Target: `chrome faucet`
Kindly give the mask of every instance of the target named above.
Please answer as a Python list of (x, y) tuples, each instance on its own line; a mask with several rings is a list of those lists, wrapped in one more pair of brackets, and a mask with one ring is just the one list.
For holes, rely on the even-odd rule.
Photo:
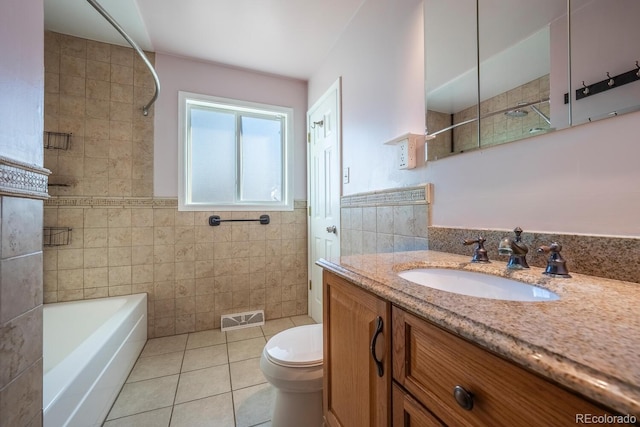
[(549, 253), (550, 255), (547, 262), (547, 266), (543, 274), (553, 277), (567, 278), (571, 277), (566, 266), (566, 262), (560, 254), (562, 247), (558, 242), (554, 242), (547, 246), (542, 246), (536, 249), (538, 253)]
[(472, 256), (471, 262), (476, 263), (491, 263), (488, 257), (487, 252), (483, 245), (486, 239), (482, 237), (478, 237), (477, 239), (466, 239), (463, 241), (463, 245), (468, 246), (468, 245), (477, 244), (477, 245), (474, 249), (473, 258)]
[(526, 260), (526, 256), (528, 252), (528, 247), (522, 242), (521, 235), (523, 230), (519, 227), (514, 228), (515, 239), (506, 237), (501, 240), (498, 247), (498, 251), (500, 255), (510, 255), (507, 265), (507, 269), (519, 269), (530, 268)]

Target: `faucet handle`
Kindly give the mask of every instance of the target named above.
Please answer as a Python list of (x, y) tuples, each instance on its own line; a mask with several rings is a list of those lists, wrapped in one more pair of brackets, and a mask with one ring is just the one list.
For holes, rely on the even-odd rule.
[(491, 263), (488, 257), (487, 252), (483, 245), (486, 239), (482, 237), (478, 237), (477, 239), (466, 239), (463, 241), (463, 245), (468, 246), (468, 245), (477, 244), (474, 250), (473, 256), (470, 262), (479, 263)]
[(562, 247), (558, 242), (554, 242), (547, 246), (543, 245), (536, 249), (538, 253), (546, 253), (550, 254), (548, 259), (546, 268), (543, 274), (553, 277), (567, 278), (571, 277), (566, 266), (566, 262), (560, 253)]

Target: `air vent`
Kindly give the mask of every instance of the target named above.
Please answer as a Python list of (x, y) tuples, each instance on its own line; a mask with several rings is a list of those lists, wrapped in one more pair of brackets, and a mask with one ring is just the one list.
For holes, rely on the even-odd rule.
[(226, 331), (251, 327), (264, 325), (264, 310), (256, 310), (247, 312), (223, 315), (221, 317), (221, 330)]

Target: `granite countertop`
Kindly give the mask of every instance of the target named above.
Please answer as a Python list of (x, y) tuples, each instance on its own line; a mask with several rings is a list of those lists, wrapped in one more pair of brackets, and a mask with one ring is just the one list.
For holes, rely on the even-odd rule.
[[(571, 279), (552, 278), (542, 274), (543, 269), (532, 267), (528, 270), (511, 271), (506, 269), (506, 260), (494, 260), (489, 264), (470, 263), (470, 257), (432, 251), (414, 251), (394, 253), (345, 256), (331, 261), (323, 259), (317, 261), (318, 265), (407, 310), (539, 374), (626, 415), (640, 416), (640, 284), (571, 273)], [(541, 302), (523, 302), (496, 300), (455, 294), (415, 284), (396, 276), (398, 271), (424, 267), (453, 268), (487, 273), (537, 285), (552, 291), (560, 296), (560, 300)]]

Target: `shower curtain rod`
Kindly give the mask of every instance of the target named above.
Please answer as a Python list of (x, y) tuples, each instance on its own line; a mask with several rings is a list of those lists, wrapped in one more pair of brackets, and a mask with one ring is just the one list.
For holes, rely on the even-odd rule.
[[(535, 105), (547, 102), (549, 102), (549, 98), (545, 98), (547, 99), (543, 99), (531, 102), (523, 103), (518, 104), (516, 108), (521, 108), (532, 107), (536, 113), (540, 115), (549, 125), (550, 121), (540, 110), (535, 107)], [(431, 139), (437, 135), (456, 128), (460, 126), (474, 122), (478, 120), (477, 118), (473, 118), (455, 124), (432, 133), (427, 133), (424, 137)], [(480, 117), (480, 119), (483, 119), (497, 115), (502, 114), (513, 109), (515, 107), (510, 107), (487, 114)]]
[(151, 100), (147, 104), (142, 107), (143, 115), (147, 117), (149, 109), (157, 99), (160, 89), (160, 84), (158, 76), (153, 66), (143, 51), (135, 42), (114, 19), (96, 0), (86, 0), (92, 6), (116, 29), (138, 54), (147, 66), (153, 77), (155, 84), (155, 92)]

